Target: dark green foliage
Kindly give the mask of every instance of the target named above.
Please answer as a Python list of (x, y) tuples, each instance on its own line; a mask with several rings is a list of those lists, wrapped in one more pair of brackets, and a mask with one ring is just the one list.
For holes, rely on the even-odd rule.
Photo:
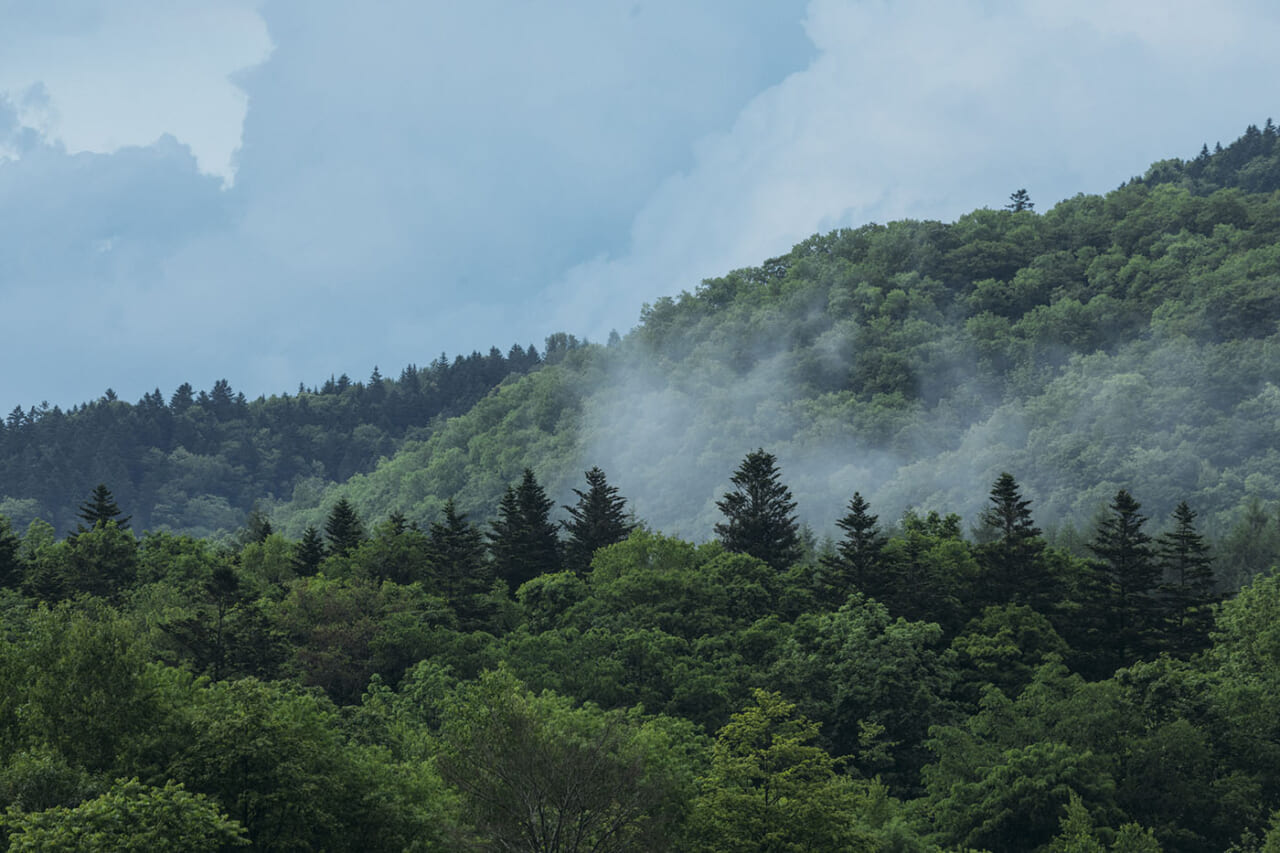
[(78, 517), (87, 524), (88, 530), (104, 526), (109, 522), (114, 523), (118, 528), (127, 529), (131, 516), (124, 517), (110, 490), (105, 484), (100, 483), (94, 489), (89, 500), (81, 504), (78, 511)]
[(1034, 205), (1026, 189), (1018, 189), (1010, 195), (1009, 202), (1004, 208), (1015, 213), (1034, 210)]
[(1094, 539), (1088, 546), (1097, 559), (1094, 569), (1097, 574), (1092, 606), (1099, 625), (1095, 651), (1105, 671), (1126, 665), (1152, 652), (1159, 629), (1156, 594), (1160, 576), (1151, 537), (1142, 529), (1148, 519), (1140, 513), (1141, 505), (1125, 490), (1121, 489), (1109, 505), (1107, 512), (1098, 523)]
[(293, 546), (292, 566), (295, 573), (300, 576), (310, 576), (315, 574), (325, 555), (325, 549), (323, 541), (319, 533), (315, 527), (308, 525), (301, 539)]
[(751, 555), (780, 571), (798, 560), (801, 550), (795, 503), (789, 489), (781, 483), (775, 457), (761, 448), (748, 454), (730, 480), (736, 488), (725, 495), (716, 503), (726, 520), (715, 525), (715, 531), (727, 550)]
[(626, 500), (618, 494), (618, 489), (608, 483), (604, 472), (598, 467), (594, 467), (584, 474), (589, 487), (587, 491), (573, 490), (578, 497), (577, 505), (564, 507), (571, 519), (561, 523), (570, 538), (564, 543), (565, 567), (580, 574), (588, 570), (592, 555), (600, 548), (625, 540), (632, 530), (625, 513)]
[(877, 516), (868, 512), (870, 505), (859, 492), (855, 492), (849, 502), (846, 515), (835, 522), (846, 533), (836, 547), (836, 555), (822, 558), (822, 564), (827, 572), (822, 576), (828, 601), (839, 604), (856, 588), (869, 597), (883, 600), (887, 591), (887, 578), (881, 554), (888, 539), (880, 532)]
[(328, 544), (328, 554), (335, 556), (347, 556), (358, 547), (365, 538), (364, 524), (349, 501), (344, 496), (333, 506), (325, 522), (325, 533)]
[(522, 584), (542, 574), (558, 571), (560, 567), (560, 546), (555, 525), (551, 522), (549, 514), (553, 505), (531, 469), (526, 468), (519, 486), (508, 488), (498, 508), (498, 518), (490, 522), (489, 547), (498, 579), (504, 581), (513, 592)]
[(1023, 498), (1015, 479), (1006, 472), (1001, 474), (991, 489), (988, 506), (981, 515), (981, 534), (989, 541), (975, 549), (975, 557), (984, 571), (980, 583), (980, 597), (985, 605), (1028, 604), (1043, 610), (1060, 597), (1047, 570), (1044, 558), (1045, 545), (1031, 516), (1029, 500)]
[(8, 519), (0, 514), (0, 589), (16, 587), (21, 582), (23, 569), (19, 555), (20, 540), (12, 530)]
[(438, 590), (456, 611), (463, 626), (472, 629), (479, 627), (487, 612), (483, 598), (490, 588), (494, 578), (492, 568), (485, 560), (486, 550), (483, 534), (477, 526), (467, 521), (465, 514), (459, 513), (454, 502), (451, 498), (444, 507), (442, 520), (431, 522), (428, 535), (430, 551)]
[(1164, 580), (1160, 587), (1162, 608), (1166, 619), (1167, 647), (1175, 653), (1185, 655), (1195, 653), (1207, 645), (1209, 631), (1213, 623), (1213, 604), (1217, 602), (1210, 549), (1195, 527), (1196, 514), (1185, 501), (1180, 503), (1173, 513), (1174, 528), (1157, 539), (1157, 553)]

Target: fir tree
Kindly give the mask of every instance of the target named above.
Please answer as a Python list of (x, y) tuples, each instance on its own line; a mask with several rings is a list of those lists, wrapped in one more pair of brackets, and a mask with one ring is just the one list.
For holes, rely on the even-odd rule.
[(984, 570), (982, 605), (1025, 604), (1044, 608), (1057, 598), (1044, 567), (1044, 541), (1040, 538), (1041, 530), (1034, 525), (1030, 509), (1030, 500), (1023, 498), (1015, 479), (1004, 471), (993, 485), (989, 495), (989, 504), (981, 516), (982, 533), (991, 540), (977, 548), (975, 556)]
[(485, 544), (481, 530), (457, 510), (454, 500), (450, 498), (445, 503), (442, 520), (430, 523), (428, 534), (432, 562), (436, 572), (440, 591), (458, 615), (461, 630), (476, 630), (482, 626), (486, 610), (481, 599), (491, 586), (494, 575), (485, 560)]
[(115, 501), (111, 492), (105, 484), (100, 483), (94, 489), (89, 500), (79, 506), (77, 516), (86, 523), (88, 530), (104, 526), (109, 522), (114, 522), (119, 529), (127, 529), (131, 516), (122, 516), (122, 512)]
[(0, 514), (0, 588), (16, 588), (22, 580), (22, 566), (19, 555), (21, 540), (12, 530), (9, 520)]
[(576, 506), (563, 506), (572, 519), (561, 524), (570, 536), (565, 545), (565, 567), (580, 574), (589, 568), (592, 555), (600, 548), (626, 540), (633, 526), (627, 522), (625, 512), (626, 500), (618, 495), (618, 489), (608, 484), (605, 473), (596, 466), (584, 474), (589, 486), (588, 491), (572, 490), (579, 497)]
[(1004, 208), (1013, 212), (1034, 211), (1034, 205), (1026, 189), (1022, 188), (1017, 190), (1010, 195), (1010, 201)]
[(1151, 537), (1141, 529), (1148, 519), (1140, 513), (1141, 505), (1124, 489), (1118, 492), (1098, 525), (1094, 539), (1088, 546), (1097, 558), (1094, 566), (1098, 581), (1095, 587), (1095, 600), (1105, 632), (1097, 651), (1108, 665), (1123, 666), (1138, 660), (1155, 645), (1156, 616), (1154, 595), (1159, 581), (1159, 567), (1156, 562)]
[(315, 575), (325, 556), (325, 546), (317, 529), (313, 526), (308, 526), (304, 532), (302, 539), (294, 545), (292, 557), (292, 568), (297, 575), (304, 577)]
[(498, 577), (507, 582), (513, 592), (525, 582), (543, 574), (557, 571), (560, 567), (560, 549), (556, 527), (550, 520), (549, 514), (553, 504), (537, 481), (532, 470), (525, 468), (521, 483), (516, 487), (508, 487), (499, 506), (499, 518), (491, 522), (490, 547)]
[(887, 540), (878, 527), (878, 516), (868, 512), (870, 505), (856, 490), (848, 504), (847, 513), (835, 523), (846, 533), (837, 547), (836, 555), (822, 558), (822, 565), (828, 570), (825, 585), (833, 603), (843, 603), (854, 587), (870, 597), (882, 599), (885, 582), (881, 563), (883, 549)]
[(716, 502), (727, 522), (715, 524), (715, 531), (727, 550), (751, 555), (764, 561), (777, 570), (782, 570), (799, 558), (801, 546), (795, 512), (796, 506), (789, 489), (780, 482), (775, 457), (761, 448), (748, 454), (731, 479), (736, 489)]
[(1189, 655), (1201, 650), (1208, 644), (1208, 635), (1213, 623), (1213, 605), (1218, 599), (1214, 592), (1214, 575), (1208, 546), (1195, 527), (1196, 514), (1183, 500), (1173, 512), (1174, 528), (1157, 539), (1157, 555), (1164, 579), (1161, 589), (1166, 617), (1169, 650), (1180, 655)]
[(333, 506), (325, 524), (325, 532), (329, 545), (329, 555), (344, 556), (355, 550), (365, 538), (363, 523), (349, 501), (344, 496)]

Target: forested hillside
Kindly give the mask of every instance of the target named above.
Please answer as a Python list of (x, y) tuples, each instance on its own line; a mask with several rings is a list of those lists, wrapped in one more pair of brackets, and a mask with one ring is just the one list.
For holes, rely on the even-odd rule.
[(5, 500), (0, 517), (0, 842), (11, 850), (890, 851), (1263, 853), (1280, 848), (1280, 538), (1273, 502), (1280, 494), (1280, 191), (1276, 132), (1269, 124), (1223, 150), (1164, 164), (1104, 197), (1079, 196), (1038, 214), (1025, 193), (951, 223), (901, 222), (815, 236), (781, 257), (648, 307), (637, 330), (601, 346), (553, 335), (545, 349), (479, 356), (250, 403), (221, 382), (209, 393), (150, 394), (138, 406), (107, 398), (69, 411), (15, 411), (4, 431)]
[(632, 495), (636, 514), (659, 529), (697, 538), (709, 536), (726, 474), (747, 449), (766, 446), (787, 466), (803, 517), (818, 536), (828, 536), (848, 494), (859, 489), (893, 518), (909, 507), (955, 511), (971, 524), (984, 499), (974, 484), (989, 482), (1002, 470), (1015, 471), (1050, 527), (1085, 526), (1119, 487), (1129, 488), (1160, 518), (1187, 499), (1215, 536), (1225, 536), (1248, 514), (1274, 528), (1272, 502), (1280, 497), (1280, 337), (1280, 147), (1271, 123), (1214, 153), (1156, 164), (1147, 174), (1103, 196), (1076, 196), (1041, 213), (1031, 209), (977, 210), (953, 223), (905, 221), (817, 235), (757, 268), (739, 270), (647, 307), (638, 327), (614, 346), (591, 346), (503, 388), (423, 441), (412, 441), (373, 471), (272, 509), (273, 519), (296, 536), (343, 494), (370, 518), (397, 510), (425, 525), (450, 497), (480, 518), (492, 515), (503, 487), (530, 465), (561, 503), (582, 470), (598, 464)]

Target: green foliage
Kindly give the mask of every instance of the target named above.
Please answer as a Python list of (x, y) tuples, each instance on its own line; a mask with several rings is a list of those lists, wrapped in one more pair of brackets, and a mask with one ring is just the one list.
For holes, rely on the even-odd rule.
[(576, 506), (564, 506), (571, 519), (561, 523), (569, 536), (564, 548), (566, 568), (580, 574), (589, 567), (592, 555), (599, 549), (625, 540), (634, 526), (626, 520), (625, 501), (618, 493), (618, 489), (608, 483), (604, 471), (594, 466), (584, 474), (589, 487), (587, 491), (573, 490), (578, 499)]
[(776, 570), (782, 571), (799, 557), (800, 545), (795, 503), (788, 488), (781, 483), (775, 457), (761, 448), (748, 454), (731, 478), (735, 490), (724, 495), (716, 504), (727, 519), (714, 529), (727, 550), (747, 554), (763, 561)]
[(121, 779), (102, 795), (73, 807), (60, 806), (33, 812), (9, 811), (0, 825), (9, 833), (9, 851), (77, 850), (98, 853), (121, 851), (187, 853), (191, 851), (221, 851), (247, 844), (242, 827), (222, 813), (217, 803), (202, 795), (188, 793), (182, 785), (171, 781), (160, 787), (143, 786), (137, 779)]

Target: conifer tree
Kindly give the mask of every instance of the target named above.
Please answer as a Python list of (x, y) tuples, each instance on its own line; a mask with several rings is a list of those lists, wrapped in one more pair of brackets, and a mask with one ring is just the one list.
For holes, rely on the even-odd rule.
[(19, 538), (12, 530), (9, 520), (0, 514), (0, 588), (16, 588), (20, 583), (22, 576), (22, 567), (19, 555), (21, 542)]
[(881, 562), (883, 549), (888, 539), (880, 532), (877, 515), (869, 513), (870, 505), (856, 490), (848, 504), (847, 513), (835, 523), (845, 532), (834, 556), (822, 558), (822, 565), (828, 569), (827, 584), (833, 603), (843, 603), (854, 587), (871, 597), (882, 599), (884, 582)]
[(579, 500), (575, 506), (563, 506), (572, 519), (561, 524), (570, 536), (565, 545), (565, 568), (580, 574), (588, 570), (593, 553), (600, 548), (626, 540), (633, 526), (627, 522), (625, 511), (626, 500), (619, 496), (617, 488), (608, 484), (605, 473), (597, 466), (584, 474), (589, 487), (587, 491), (572, 490)]
[(975, 556), (984, 570), (982, 601), (983, 605), (1026, 604), (1043, 608), (1057, 597), (1044, 566), (1044, 542), (1040, 537), (1041, 531), (1034, 524), (1030, 510), (1030, 500), (1023, 498), (1015, 479), (1004, 471), (993, 485), (989, 495), (989, 504), (981, 516), (982, 532), (993, 539), (976, 549)]
[(294, 545), (292, 557), (292, 568), (297, 575), (304, 577), (315, 575), (318, 568), (325, 556), (325, 546), (317, 529), (313, 526), (308, 526), (304, 532), (302, 539)]
[(532, 470), (525, 468), (520, 486), (508, 487), (499, 506), (499, 518), (491, 522), (489, 537), (490, 550), (498, 577), (507, 582), (513, 592), (529, 579), (560, 569), (560, 549), (556, 526), (551, 522), (549, 514), (553, 504), (537, 481)]
[(479, 600), (489, 589), (493, 579), (492, 571), (485, 560), (485, 546), (482, 531), (467, 520), (466, 515), (458, 512), (454, 501), (451, 497), (445, 503), (442, 521), (434, 521), (429, 525), (428, 535), (432, 562), (437, 573), (439, 590), (458, 614), (461, 628), (468, 630), (479, 629), (485, 610)]
[(1157, 624), (1154, 595), (1159, 581), (1159, 567), (1156, 561), (1151, 537), (1142, 530), (1147, 518), (1140, 514), (1141, 505), (1125, 490), (1121, 489), (1108, 507), (1108, 513), (1101, 519), (1089, 548), (1097, 558), (1095, 565), (1098, 581), (1095, 591), (1095, 600), (1104, 629), (1097, 652), (1107, 665), (1124, 666), (1137, 660), (1153, 648)]
[(1164, 576), (1162, 587), (1169, 651), (1182, 655), (1194, 654), (1208, 644), (1208, 634), (1213, 624), (1213, 605), (1218, 599), (1214, 592), (1214, 575), (1208, 546), (1195, 527), (1196, 514), (1184, 500), (1173, 512), (1174, 528), (1157, 539), (1157, 551), (1159, 564)]
[(111, 492), (105, 484), (101, 483), (94, 488), (89, 501), (81, 504), (77, 514), (79, 518), (86, 522), (88, 530), (104, 526), (109, 522), (114, 522), (119, 529), (127, 529), (131, 516), (122, 516), (122, 512), (115, 501)]
[(329, 555), (346, 556), (357, 547), (365, 537), (363, 523), (349, 501), (344, 496), (333, 506), (325, 524), (325, 531), (329, 544)]
[(780, 482), (775, 457), (761, 448), (748, 454), (731, 479), (736, 489), (716, 502), (727, 522), (715, 524), (715, 531), (727, 550), (751, 555), (764, 561), (777, 570), (782, 570), (799, 558), (801, 547), (795, 510), (796, 506), (789, 489)]

